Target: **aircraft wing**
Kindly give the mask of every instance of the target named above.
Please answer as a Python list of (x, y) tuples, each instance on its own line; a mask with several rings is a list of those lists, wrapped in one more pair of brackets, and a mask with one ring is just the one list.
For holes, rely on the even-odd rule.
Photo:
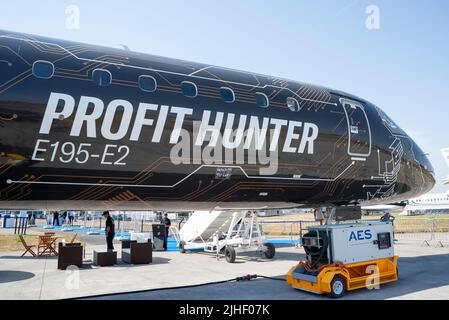
[(369, 211), (393, 211), (398, 210), (403, 208), (405, 206), (400, 205), (396, 205), (390, 204), (392, 205), (378, 205), (366, 206), (362, 206), (362, 210)]

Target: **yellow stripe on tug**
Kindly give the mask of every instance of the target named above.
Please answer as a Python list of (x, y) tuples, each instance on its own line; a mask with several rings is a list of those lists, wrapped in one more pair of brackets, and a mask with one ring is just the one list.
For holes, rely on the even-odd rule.
[(374, 288), (381, 284), (398, 281), (397, 264), (398, 255), (393, 257), (350, 264), (336, 263), (329, 265), (324, 265), (315, 271), (310, 271), (306, 262), (301, 262), (289, 270), (286, 277), (286, 282), (294, 287), (294, 288), (318, 294), (327, 294), (333, 297), (341, 297), (345, 292), (363, 288)]

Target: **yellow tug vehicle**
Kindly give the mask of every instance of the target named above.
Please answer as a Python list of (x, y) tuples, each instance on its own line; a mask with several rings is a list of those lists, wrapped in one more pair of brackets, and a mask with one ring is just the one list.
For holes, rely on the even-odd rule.
[(350, 224), (323, 225), (309, 227), (307, 232), (301, 239), (306, 255), (306, 260), (291, 268), (286, 277), (286, 281), (294, 288), (318, 294), (327, 294), (333, 298), (340, 298), (348, 291), (364, 288), (371, 289), (378, 289), (381, 284), (397, 281), (398, 277), (397, 258), (394, 254), (393, 226), (391, 221), (383, 222), (372, 221), (374, 222), (358, 222)]

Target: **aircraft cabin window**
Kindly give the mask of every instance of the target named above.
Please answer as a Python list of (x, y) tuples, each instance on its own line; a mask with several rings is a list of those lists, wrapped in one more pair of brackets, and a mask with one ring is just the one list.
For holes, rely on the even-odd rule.
[(287, 97), (287, 105), (290, 110), (294, 112), (298, 112), (300, 110), (300, 106), (298, 101), (294, 98), (289, 97), (288, 99)]
[(229, 88), (223, 87), (221, 88), (220, 89), (220, 95), (223, 101), (229, 103), (233, 103), (235, 100), (235, 95), (233, 90)]
[(54, 73), (54, 66), (51, 62), (45, 61), (40, 60), (33, 63), (32, 72), (35, 77), (42, 79), (49, 79), (53, 77)]
[(92, 77), (93, 81), (99, 86), (107, 86), (111, 85), (112, 81), (112, 75), (108, 70), (100, 69), (95, 69), (93, 72)]
[(151, 76), (143, 75), (139, 77), (139, 86), (142, 91), (148, 92), (152, 92), (156, 91), (157, 87), (157, 82), (155, 78)]
[(267, 96), (263, 93), (258, 92), (255, 94), (256, 98), (256, 103), (259, 107), (264, 108), (268, 108), (269, 106), (269, 100)]
[(185, 81), (181, 83), (181, 88), (182, 92), (186, 97), (193, 98), (197, 97), (198, 93), (198, 91), (197, 87), (194, 83), (186, 81)]

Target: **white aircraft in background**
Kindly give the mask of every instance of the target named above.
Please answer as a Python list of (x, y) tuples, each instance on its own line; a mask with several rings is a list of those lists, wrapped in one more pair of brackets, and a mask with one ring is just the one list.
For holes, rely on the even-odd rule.
[[(419, 198), (410, 199), (402, 214), (405, 215), (436, 213), (449, 213), (449, 190), (444, 193), (429, 194), (418, 197)], [(449, 148), (445, 148), (440, 150), (443, 157), (449, 168)], [(444, 179), (444, 184), (449, 184), (449, 176)]]
[(436, 214), (449, 213), (449, 190), (445, 193), (428, 194), (417, 198), (409, 200), (407, 205), (401, 215), (408, 215), (427, 214), (434, 213)]

